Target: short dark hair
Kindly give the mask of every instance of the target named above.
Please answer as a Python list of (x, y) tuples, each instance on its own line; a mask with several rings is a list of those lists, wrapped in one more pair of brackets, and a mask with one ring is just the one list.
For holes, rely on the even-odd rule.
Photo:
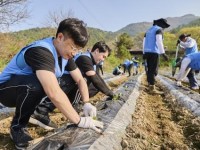
[(108, 57), (110, 55), (111, 51), (111, 50), (107, 44), (103, 41), (100, 41), (96, 43), (95, 44), (92, 49), (91, 52), (95, 51), (98, 47), (100, 53), (104, 53), (104, 52), (108, 51)]
[(86, 43), (87, 44), (89, 36), (86, 28), (86, 24), (82, 21), (76, 18), (67, 18), (60, 22), (60, 23), (57, 30), (56, 36), (57, 38), (58, 33), (63, 33), (65, 37), (65, 38), (69, 37), (73, 39), (75, 44), (81, 47), (85, 47)]
[(185, 38), (191, 36), (191, 34), (181, 34), (179, 37), (179, 38), (181, 41)]

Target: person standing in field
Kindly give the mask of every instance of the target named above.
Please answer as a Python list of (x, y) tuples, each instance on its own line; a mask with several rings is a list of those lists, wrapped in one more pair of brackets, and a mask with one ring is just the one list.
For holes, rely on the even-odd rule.
[(159, 56), (162, 55), (167, 62), (168, 58), (167, 55), (165, 53), (163, 42), (163, 29), (167, 28), (171, 25), (168, 24), (166, 19), (160, 18), (162, 19), (154, 20), (153, 22), (153, 26), (146, 31), (143, 41), (143, 59), (145, 59), (147, 63), (147, 81), (149, 85), (149, 92), (153, 94), (161, 94), (163, 93), (155, 89), (155, 76), (157, 75), (159, 63)]

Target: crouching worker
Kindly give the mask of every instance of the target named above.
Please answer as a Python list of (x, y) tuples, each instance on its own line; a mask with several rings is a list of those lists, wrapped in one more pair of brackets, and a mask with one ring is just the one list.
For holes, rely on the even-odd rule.
[[(102, 41), (100, 41), (95, 44), (92, 49), (91, 52), (86, 52), (81, 54), (77, 54), (74, 58), (76, 64), (80, 70), (83, 76), (86, 80), (89, 88), (89, 97), (93, 97), (94, 96), (100, 91), (106, 95), (110, 97), (111, 100), (114, 95), (114, 94), (109, 88), (101, 77), (96, 71), (96, 65), (100, 62), (105, 60), (109, 55), (111, 51), (111, 49)], [(56, 128), (56, 124), (51, 121), (48, 114), (54, 110), (55, 108), (54, 104), (47, 98), (37, 106), (36, 110), (32, 116), (30, 120), (31, 123), (38, 125), (44, 128)], [(82, 98), (83, 101), (83, 95), (80, 90), (79, 85), (74, 79), (71, 73), (71, 71), (66, 71), (64, 75), (60, 78), (60, 85), (63, 90), (67, 95), (71, 101), (72, 105), (78, 104)], [(83, 111), (87, 114), (88, 110), (92, 109), (92, 108), (91, 104), (87, 102), (87, 103), (84, 102)]]
[[(182, 86), (181, 83), (181, 81), (187, 76), (188, 78), (188, 74), (192, 68), (192, 70), (200, 70), (200, 53), (198, 52), (199, 53), (194, 53), (186, 55), (183, 59), (181, 63), (181, 67), (176, 79), (177, 79), (177, 84), (178, 86)], [(193, 85), (192, 87), (190, 83), (191, 88), (192, 89), (199, 89), (199, 85), (198, 84), (194, 86)], [(194, 79), (197, 84), (197, 80), (195, 76), (193, 74), (192, 78), (193, 76), (193, 81)]]
[(127, 76), (131, 76), (131, 70), (133, 65), (133, 61), (132, 61), (128, 59), (126, 59), (123, 63), (122, 65), (124, 69), (123, 73), (125, 74), (127, 70), (129, 75)]
[[(178, 39), (177, 44), (179, 44), (180, 48), (185, 51), (185, 55), (187, 55), (191, 54), (196, 53), (198, 52), (198, 48), (196, 40), (190, 37), (192, 35), (188, 34), (181, 34), (179, 37), (179, 41)], [(197, 81), (195, 77), (195, 70), (191, 69), (190, 69), (189, 73), (187, 75), (189, 82), (191, 88), (194, 89), (198, 89), (198, 85)]]
[(119, 66), (115, 67), (113, 71), (113, 75), (118, 75), (122, 74), (122, 71), (120, 70), (121, 68), (121, 63)]
[[(90, 117), (80, 117), (74, 109), (70, 103), (68, 98), (65, 94), (60, 87), (57, 78), (63, 76), (64, 70), (68, 63), (68, 59), (72, 58), (77, 52), (80, 49), (86, 45), (88, 41), (88, 34), (84, 22), (75, 18), (69, 18), (60, 22), (59, 26), (57, 30), (56, 37), (51, 37), (36, 41), (21, 49), (14, 57), (9, 63), (0, 75), (0, 102), (4, 105), (8, 107), (16, 107), (15, 114), (11, 123), (10, 131), (10, 135), (17, 149), (22, 149), (27, 147), (29, 142), (32, 138), (26, 129), (29, 119), (35, 110), (36, 107), (40, 102), (46, 94), (54, 104), (68, 119), (79, 127), (86, 128), (90, 128), (95, 130), (99, 132), (100, 131), (97, 127), (103, 128), (103, 123), (94, 120)], [(82, 81), (82, 93), (84, 93), (85, 103), (89, 100), (87, 84)], [(79, 70), (74, 68), (74, 74), (77, 73), (75, 76), (77, 79), (82, 80), (82, 77)]]

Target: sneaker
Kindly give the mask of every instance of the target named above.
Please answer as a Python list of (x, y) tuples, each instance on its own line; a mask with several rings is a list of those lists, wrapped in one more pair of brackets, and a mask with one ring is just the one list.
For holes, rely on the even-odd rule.
[(182, 85), (181, 81), (177, 81), (176, 84), (178, 87), (182, 87)]
[(47, 130), (52, 130), (58, 127), (57, 126), (53, 121), (51, 121), (48, 115), (43, 115), (36, 112), (34, 112), (34, 114), (30, 117), (29, 122), (33, 124), (38, 125), (43, 128)]
[(15, 130), (11, 128), (10, 131), (10, 136), (14, 143), (15, 143), (15, 147), (19, 150), (21, 150), (27, 148), (29, 144), (28, 142), (34, 139), (29, 135), (28, 131), (24, 128), (22, 128)]
[(191, 89), (196, 90), (200, 89), (199, 88), (199, 86), (193, 86), (195, 87), (191, 87)]

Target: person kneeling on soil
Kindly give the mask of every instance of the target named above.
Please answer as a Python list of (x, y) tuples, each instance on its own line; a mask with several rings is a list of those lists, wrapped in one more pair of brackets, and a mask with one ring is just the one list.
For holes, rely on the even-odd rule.
[[(73, 64), (71, 70), (73, 72), (75, 80), (82, 83), (80, 88), (83, 95), (83, 101), (87, 104), (89, 97), (87, 85), (81, 74), (79, 69), (76, 66), (74, 61), (69, 59), (73, 57), (77, 52), (87, 44), (88, 40), (88, 33), (84, 22), (75, 18), (69, 18), (60, 22), (57, 30), (56, 37), (45, 38), (34, 42), (21, 49), (12, 59), (0, 75), (0, 102), (7, 107), (16, 107), (15, 114), (11, 123), (10, 131), (10, 135), (17, 149), (23, 149), (27, 147), (32, 138), (26, 129), (30, 116), (34, 113), (36, 106), (41, 102), (43, 97), (48, 96), (51, 101), (64, 115), (67, 118), (73, 123), (82, 128), (90, 128), (98, 132), (101, 130), (96, 127), (103, 128), (103, 123), (95, 120), (91, 117), (80, 117), (70, 103), (67, 96), (60, 87), (57, 79), (63, 75), (64, 69), (70, 62)], [(94, 106), (88, 104), (86, 110), (90, 113), (94, 113), (96, 110)]]
[(115, 67), (113, 71), (113, 75), (118, 75), (122, 74), (122, 71), (120, 70), (121, 66), (121, 63), (119, 66)]
[(123, 63), (122, 65), (124, 70), (123, 73), (125, 74), (127, 70), (129, 75), (127, 76), (131, 76), (131, 70), (133, 65), (133, 61), (132, 61), (128, 59), (126, 59)]
[[(179, 86), (182, 86), (181, 81), (187, 76), (191, 69), (196, 70), (200, 70), (200, 52), (196, 53), (194, 53), (186, 55), (183, 59), (181, 63), (181, 67), (177, 76), (176, 80), (177, 80), (176, 84)], [(194, 89), (199, 89), (199, 85), (198, 84), (195, 88), (193, 87), (190, 88)], [(197, 81), (196, 77), (194, 75), (195, 80)]]
[[(100, 91), (106, 95), (111, 99), (114, 97), (114, 93), (110, 90), (104, 81), (101, 77), (96, 71), (96, 66), (99, 62), (103, 61), (108, 57), (111, 52), (111, 49), (102, 41), (100, 41), (95, 44), (92, 49), (91, 52), (86, 52), (81, 54), (77, 54), (74, 58), (76, 64), (80, 70), (83, 76), (86, 80), (89, 88), (89, 97), (93, 97), (94, 96)], [(30, 122), (34, 124), (38, 125), (44, 128), (52, 128), (52, 129), (57, 127), (56, 124), (51, 121), (48, 114), (54, 110), (55, 108), (54, 104), (46, 97), (37, 107), (35, 112), (34, 113), (31, 117)], [(70, 71), (66, 71), (63, 77), (60, 78), (60, 81), (61, 87), (65, 93), (66, 93), (69, 98), (72, 105), (74, 105), (80, 102), (80, 99), (83, 99), (82, 95), (80, 95), (81, 90), (80, 92), (76, 83), (73, 79), (73, 77), (70, 73)], [(86, 109), (82, 111), (84, 111), (91, 107), (91, 103), (85, 103), (83, 107)]]

